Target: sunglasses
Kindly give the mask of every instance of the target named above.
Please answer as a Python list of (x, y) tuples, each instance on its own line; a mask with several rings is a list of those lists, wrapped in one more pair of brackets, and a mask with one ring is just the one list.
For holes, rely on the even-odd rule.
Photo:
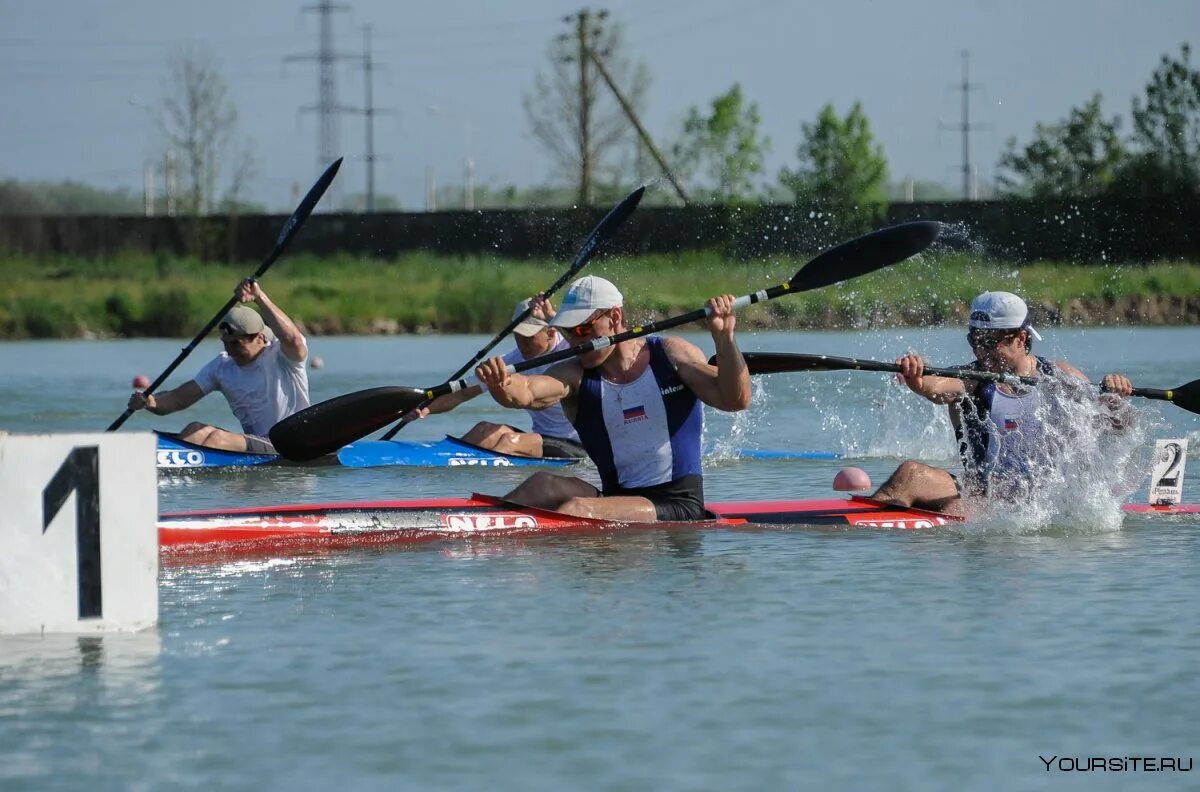
[(565, 328), (565, 332), (574, 337), (581, 338), (591, 335), (593, 333), (594, 325), (602, 318), (610, 315), (611, 308), (602, 312), (594, 318), (590, 320), (569, 328)]
[(1012, 338), (1015, 338), (1020, 331), (1012, 332), (998, 332), (977, 331), (973, 330), (968, 332), (966, 337), (969, 345), (973, 348), (988, 350), (994, 349), (1002, 343)]

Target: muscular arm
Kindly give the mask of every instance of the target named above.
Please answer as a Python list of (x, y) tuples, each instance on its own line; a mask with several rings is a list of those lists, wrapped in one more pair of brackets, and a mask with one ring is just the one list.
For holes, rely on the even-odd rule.
[(562, 363), (539, 375), (508, 374), (503, 359), (497, 357), (486, 362), (475, 370), (482, 384), (486, 385), (494, 400), (502, 406), (511, 408), (541, 410), (572, 397), (577, 390), (582, 379), (582, 370), (576, 361)]
[(716, 347), (716, 366), (709, 365), (698, 348), (683, 339), (675, 338), (664, 338), (664, 348), (684, 383), (706, 404), (722, 411), (741, 411), (749, 406), (752, 394), (749, 372), (735, 339), (736, 318), (734, 312), (735, 296), (727, 294), (710, 298), (707, 302), (708, 317), (705, 321)]
[(897, 361), (901, 369), (899, 377), (913, 392), (937, 404), (949, 404), (957, 401), (967, 394), (967, 387), (961, 379), (924, 375), (924, 360), (918, 355), (909, 353)]
[(734, 341), (730, 338), (727, 344), (718, 344), (717, 366), (709, 365), (699, 348), (684, 339), (676, 337), (663, 338), (664, 348), (684, 383), (706, 404), (720, 410), (730, 412), (744, 410), (749, 406), (752, 394), (749, 373), (744, 360)]
[(308, 351), (305, 338), (287, 314), (275, 304), (257, 282), (249, 279), (238, 286), (237, 295), (242, 302), (253, 300), (258, 303), (264, 321), (272, 330), (280, 342), (282, 352), (288, 359), (298, 363), (307, 359)]
[[(135, 393), (131, 397), (129, 406), (136, 410), (144, 408), (157, 415), (167, 415), (190, 407), (204, 396), (198, 384), (193, 380), (189, 380), (178, 388), (160, 392), (146, 396), (140, 393)], [(141, 404), (134, 405), (139, 399)]]
[(425, 409), (427, 414), (439, 414), (449, 412), (458, 406), (480, 395), (483, 391), (482, 386), (475, 385), (453, 393), (440, 396), (432, 401)]
[[(1136, 413), (1132, 405), (1124, 397), (1132, 389), (1129, 382), (1123, 375), (1111, 374), (1104, 379), (1105, 389), (1095, 397), (1110, 413), (1103, 418), (1113, 430), (1122, 431), (1134, 425)], [(1063, 360), (1054, 360), (1055, 367), (1084, 382), (1091, 382), (1085, 373)]]

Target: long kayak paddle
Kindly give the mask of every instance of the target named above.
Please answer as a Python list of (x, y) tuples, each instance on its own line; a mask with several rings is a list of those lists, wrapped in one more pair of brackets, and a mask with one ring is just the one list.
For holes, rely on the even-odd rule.
[[(279, 454), (294, 461), (305, 461), (333, 451), (380, 428), (404, 413), (429, 400), (471, 386), (476, 381), (472, 376), (470, 381), (460, 379), (427, 389), (399, 386), (379, 387), (340, 396), (298, 412), (278, 423), (270, 431), (271, 440)], [(939, 222), (917, 221), (886, 228), (849, 241), (822, 253), (802, 267), (788, 282), (736, 299), (734, 305), (740, 307), (849, 280), (902, 261), (925, 249), (937, 239), (942, 227)], [(708, 308), (701, 308), (678, 316), (636, 327), (613, 336), (597, 338), (583, 344), (509, 366), (509, 372), (516, 373), (551, 364), (632, 339), (704, 319)]]
[[(308, 218), (334, 178), (342, 162), (342, 158), (338, 158), (324, 172), (310, 189), (282, 229), (271, 252), (250, 278), (258, 279), (273, 265)], [(162, 373), (142, 392), (146, 395), (150, 395), (157, 389), (234, 306), (237, 302), (236, 297), (231, 297), (215, 316), (210, 320)], [(106, 431), (116, 431), (134, 412), (128, 408), (108, 427)]]
[[(605, 216), (584, 241), (570, 267), (547, 289), (540, 294), (548, 298), (585, 267), (596, 251), (633, 212), (640, 202), (646, 187), (639, 187), (628, 195)], [(451, 375), (450, 380), (458, 379), (471, 371), (492, 348), (512, 332), (519, 324), (527, 319), (533, 310), (531, 305), (515, 318), (475, 354), (473, 358)], [(402, 420), (380, 438), (387, 441), (412, 421)], [(417, 408), (428, 406), (426, 401)]]
[[(743, 354), (751, 374), (765, 374), (812, 371), (859, 370), (899, 373), (899, 364), (869, 360), (830, 356), (793, 353), (761, 352), (749, 352)], [(1193, 381), (1171, 389), (1134, 388), (1131, 395), (1151, 399), (1167, 401), (1189, 412), (1200, 414), (1200, 380)], [(1015, 384), (1034, 385), (1038, 381), (1034, 378), (975, 370), (925, 366), (924, 373), (928, 375), (969, 380)]]

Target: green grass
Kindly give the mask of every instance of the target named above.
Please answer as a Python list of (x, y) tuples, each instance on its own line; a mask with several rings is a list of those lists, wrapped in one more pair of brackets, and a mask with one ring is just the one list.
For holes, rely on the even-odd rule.
[[(407, 331), (493, 332), (507, 322), (514, 302), (553, 283), (567, 263), (413, 253), (391, 261), (340, 256), (323, 259), (298, 255), (280, 262), (262, 279), (265, 290), (293, 317), (322, 332), (369, 333), (373, 320), (391, 320)], [(195, 333), (232, 294), (232, 289), (254, 266), (133, 255), (101, 260), (0, 258), (0, 337), (189, 336)], [(1200, 295), (1200, 267), (1193, 263), (1154, 263), (1146, 266), (1078, 265), (1044, 262), (1021, 266), (957, 254), (919, 257), (883, 271), (837, 286), (783, 298), (746, 313), (751, 322), (773, 321), (786, 325), (849, 326), (900, 321), (941, 322), (980, 291), (997, 288), (1017, 292), (1028, 300), (1062, 304), (1071, 299), (1114, 300), (1124, 297)], [(609, 277), (623, 290), (631, 317), (635, 321), (697, 308), (710, 295), (726, 292), (742, 294), (785, 281), (804, 263), (802, 259), (778, 258), (731, 262), (715, 252), (631, 257), (602, 257), (585, 271)]]

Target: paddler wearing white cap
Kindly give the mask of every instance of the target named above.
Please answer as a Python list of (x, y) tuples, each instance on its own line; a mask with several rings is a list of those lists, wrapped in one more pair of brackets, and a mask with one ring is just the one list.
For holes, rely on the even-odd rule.
[(233, 292), (240, 303), (254, 302), (260, 307), (258, 311), (244, 304), (235, 305), (217, 325), (225, 350), (202, 368), (195, 377), (177, 388), (147, 395), (137, 389), (127, 403), (131, 410), (146, 409), (160, 416), (186, 409), (214, 390), (221, 391), (242, 428), (241, 434), (200, 422), (189, 423), (178, 435), (183, 441), (212, 448), (253, 453), (275, 453), (267, 434), (275, 423), (310, 405), (308, 381), (305, 364), (308, 354), (306, 339), (287, 314), (272, 302), (255, 279), (245, 279)]
[[(586, 456), (578, 435), (558, 404), (543, 410), (529, 410), (533, 427), (528, 432), (510, 425), (481, 421), (460, 438), (464, 441), (491, 450), (513, 455), (533, 457), (582, 458)], [(550, 323), (555, 314), (554, 305), (546, 298), (539, 296), (518, 302), (511, 317), (515, 320), (531, 308), (527, 318), (513, 328), (516, 348), (502, 357), (506, 364), (515, 364), (567, 348), (568, 344)], [(407, 421), (449, 411), (482, 393), (482, 386), (473, 386), (435, 399), (428, 405), (405, 416)], [(528, 373), (542, 373), (547, 367), (534, 368)]]
[[(705, 516), (701, 447), (704, 403), (727, 412), (746, 409), (752, 393), (748, 368), (736, 343), (733, 294), (708, 299), (709, 316), (705, 321), (716, 348), (716, 365), (711, 365), (698, 347), (681, 337), (644, 336), (597, 348), (557, 364), (541, 375), (510, 374), (502, 358), (493, 358), (476, 369), (476, 375), (499, 404), (508, 408), (545, 409), (560, 402), (600, 475), (601, 488), (579, 478), (538, 472), (504, 497), (527, 506), (560, 510), (573, 515), (633, 522), (704, 520)], [(571, 284), (552, 323), (576, 346), (626, 331), (624, 297), (614, 284), (598, 276), (586, 276)]]
[[(962, 479), (946, 471), (914, 460), (904, 461), (873, 497), (893, 504), (962, 513), (962, 497), (995, 497), (1015, 499), (1027, 494), (1037, 483), (1038, 471), (1054, 463), (1053, 443), (1048, 442), (1041, 409), (1046, 389), (1038, 387), (1019, 388), (1006, 384), (923, 375), (925, 363), (921, 356), (912, 352), (899, 359), (900, 379), (914, 392), (935, 403), (948, 405), (964, 468)], [(969, 311), (967, 340), (976, 358), (962, 368), (1037, 378), (1054, 376), (1057, 372), (1086, 381), (1086, 375), (1066, 362), (1033, 355), (1033, 342), (1043, 340), (1031, 324), (1027, 304), (1015, 294), (992, 290), (975, 297)], [(1103, 378), (1104, 399), (1116, 408), (1112, 400), (1129, 395), (1133, 387), (1124, 375), (1113, 373)]]

